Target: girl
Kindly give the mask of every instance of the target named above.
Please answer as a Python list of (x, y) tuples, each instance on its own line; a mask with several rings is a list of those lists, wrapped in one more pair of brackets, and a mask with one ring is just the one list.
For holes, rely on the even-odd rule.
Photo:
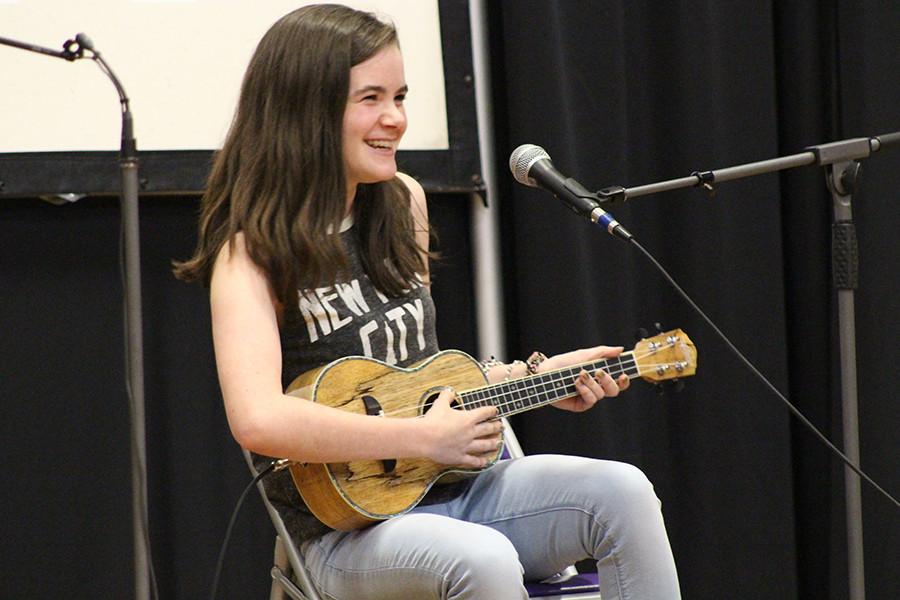
[[(404, 367), (438, 352), (428, 274), (429, 228), (424, 191), (413, 179), (396, 171), (396, 151), (407, 125), (403, 104), (407, 88), (395, 29), (372, 15), (336, 5), (306, 6), (283, 17), (262, 37), (245, 74), (236, 114), (221, 152), (216, 157), (205, 193), (195, 256), (175, 267), (178, 277), (209, 283), (216, 362), (228, 420), (237, 443), (254, 453), (261, 468), (276, 457), (311, 463), (425, 457), (442, 464), (474, 468), (484, 467), (496, 453), (502, 434), (495, 408), (452, 409), (453, 391), (444, 390), (423, 418), (381, 418), (354, 414), (284, 394), (285, 385), (304, 372), (347, 355), (364, 355)], [(679, 598), (675, 568), (656, 496), (644, 475), (631, 465), (573, 457), (535, 456), (502, 462), (472, 478), (434, 487), (412, 512), (354, 532), (332, 531), (309, 513), (285, 470), (265, 479), (267, 494), (284, 518), (319, 589), (330, 599), (446, 598), (527, 599), (522, 579), (542, 579), (583, 558), (597, 559), (604, 599)], [(622, 349), (599, 346), (542, 359), (484, 366), (488, 378), (494, 382), (617, 355)], [(555, 405), (578, 413), (627, 387), (629, 379), (582, 371), (575, 383), (576, 395)]]

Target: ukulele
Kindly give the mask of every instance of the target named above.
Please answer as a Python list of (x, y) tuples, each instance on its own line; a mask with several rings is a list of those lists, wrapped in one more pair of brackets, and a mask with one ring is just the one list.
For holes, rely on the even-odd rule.
[[(500, 418), (539, 408), (576, 394), (574, 381), (582, 369), (592, 373), (600, 368), (616, 379), (622, 374), (656, 383), (694, 375), (698, 357), (695, 346), (683, 331), (676, 329), (639, 341), (633, 349), (613, 358), (602, 359), (489, 385), (477, 359), (457, 350), (444, 350), (408, 368), (400, 368), (366, 357), (345, 357), (301, 375), (288, 386), (287, 393), (335, 408), (380, 418), (388, 417), (417, 418), (425, 414), (442, 390), (449, 388), (456, 390), (455, 408), (463, 410), (485, 406), (496, 406)], [(314, 515), (330, 528), (347, 531), (359, 529), (404, 513), (416, 506), (438, 479), (454, 479), (489, 468), (498, 461), (503, 451), (501, 447), (484, 469), (454, 467), (422, 458), (353, 461), (348, 463), (306, 463), (284, 461), (303, 500)]]

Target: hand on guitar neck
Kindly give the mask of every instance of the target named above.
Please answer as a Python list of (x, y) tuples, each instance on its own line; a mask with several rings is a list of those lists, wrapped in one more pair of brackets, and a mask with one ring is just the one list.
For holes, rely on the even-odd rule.
[[(614, 397), (629, 387), (630, 380), (627, 374), (623, 372), (616, 377), (599, 368), (592, 372), (582, 369), (576, 378), (574, 384), (577, 394), (552, 403), (554, 407), (575, 412), (582, 412), (592, 407), (596, 402), (605, 397)], [(623, 347), (598, 346), (593, 348), (577, 350), (553, 356), (542, 362), (538, 369), (538, 373), (556, 370), (571, 366), (594, 362), (600, 359), (606, 359), (618, 357), (624, 351)]]

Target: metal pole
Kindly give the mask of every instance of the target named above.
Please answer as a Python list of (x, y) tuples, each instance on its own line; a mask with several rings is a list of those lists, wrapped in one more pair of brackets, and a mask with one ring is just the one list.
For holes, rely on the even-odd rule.
[[(837, 290), (838, 301), (840, 336), (840, 348), (843, 436), (843, 451), (854, 464), (860, 464), (856, 362), (854, 295), (853, 290)], [(865, 600), (865, 591), (861, 483), (859, 477), (851, 468), (844, 466), (848, 555), (848, 581), (851, 600)]]
[(495, 159), (490, 94), (491, 85), (486, 23), (486, 8), (483, 0), (472, 0), (469, 4), (479, 141), (481, 164), (488, 202), (484, 202), (478, 195), (474, 195), (471, 204), (477, 321), (480, 353), (482, 357), (495, 356), (505, 359), (505, 332), (503, 317), (502, 271), (499, 246), (497, 192), (496, 178), (494, 172)]
[(131, 403), (132, 431), (131, 439), (132, 453), (133, 536), (135, 572), (135, 596), (137, 600), (149, 600), (151, 579), (154, 583), (151, 557), (147, 489), (147, 476), (143, 353), (139, 211), (139, 187), (137, 147), (128, 97), (121, 83), (85, 35), (79, 34), (78, 38), (93, 52), (93, 58), (113, 83), (118, 93), (122, 110), (122, 121), (120, 155), (120, 166), (122, 178), (122, 191), (121, 202), (124, 251), (126, 304), (125, 311), (127, 330), (127, 384)]
[[(852, 160), (829, 165), (826, 175), (826, 182), (833, 198), (834, 220), (832, 239), (832, 263), (833, 284), (837, 291), (839, 328), (843, 438), (843, 451), (854, 464), (860, 465), (857, 374), (854, 297), (855, 290), (858, 286), (858, 257), (856, 236), (852, 218), (852, 197), (860, 164)], [(860, 477), (846, 465), (844, 469), (848, 563), (848, 584), (850, 600), (865, 600), (865, 589), (861, 485)]]
[(135, 595), (136, 600), (150, 600), (148, 546), (149, 527), (147, 509), (145, 409), (143, 354), (141, 285), (138, 186), (138, 164), (136, 159), (125, 157), (120, 164), (123, 194), (121, 198), (122, 224), (124, 241), (125, 285), (126, 302), (125, 311), (127, 354), (127, 382), (131, 404), (131, 432), (133, 532)]

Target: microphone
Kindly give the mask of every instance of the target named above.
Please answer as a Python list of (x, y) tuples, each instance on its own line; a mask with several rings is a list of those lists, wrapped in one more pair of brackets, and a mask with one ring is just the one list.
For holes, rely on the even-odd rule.
[(76, 43), (82, 48), (90, 51), (95, 52), (92, 40), (84, 33), (78, 33), (75, 38)]
[(550, 192), (576, 213), (596, 223), (604, 225), (610, 234), (625, 240), (630, 240), (633, 236), (607, 212), (600, 208), (597, 194), (587, 190), (575, 179), (566, 177), (556, 169), (546, 151), (539, 146), (524, 143), (514, 150), (509, 159), (510, 170), (517, 182), (530, 187), (538, 187)]

